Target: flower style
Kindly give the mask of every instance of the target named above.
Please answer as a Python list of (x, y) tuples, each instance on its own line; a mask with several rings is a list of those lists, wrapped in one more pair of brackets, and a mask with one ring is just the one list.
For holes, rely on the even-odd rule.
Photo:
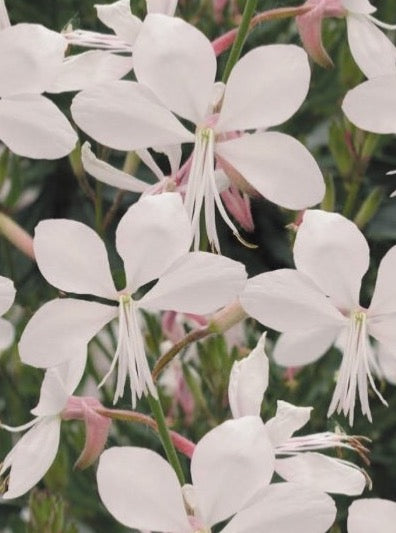
[[(302, 103), (309, 88), (310, 72), (306, 54), (302, 49), (292, 45), (273, 45), (259, 47), (248, 53), (236, 64), (225, 87), (221, 84), (215, 84), (216, 58), (211, 43), (200, 31), (180, 19), (153, 14), (146, 17), (134, 46), (134, 72), (139, 83), (127, 81), (114, 82), (81, 93), (73, 100), (72, 111), (74, 119), (81, 129), (102, 144), (118, 150), (160, 149), (185, 143), (195, 143), (192, 156), (181, 179), (188, 181), (185, 196), (185, 205), (193, 226), (195, 247), (198, 248), (200, 233), (199, 222), (201, 210), (205, 210), (206, 233), (213, 248), (220, 249), (215, 220), (215, 205), (226, 223), (237, 236), (239, 232), (223, 207), (215, 173), (215, 162), (225, 170), (231, 181), (244, 191), (257, 191), (271, 201), (289, 209), (300, 209), (319, 203), (324, 193), (324, 182), (316, 162), (303, 145), (291, 137), (281, 133), (264, 131), (248, 133), (243, 132), (271, 127), (282, 123), (295, 113)], [(194, 134), (187, 130), (173, 113), (194, 124)]]
[[(14, 301), (16, 292), (12, 281), (6, 277), (0, 276), (0, 316), (6, 313), (10, 308)], [(12, 325), (6, 320), (0, 317), (0, 352), (8, 348), (11, 344), (13, 340), (14, 336), (14, 329)]]
[(360, 306), (359, 299), (361, 280), (369, 265), (369, 250), (366, 240), (355, 224), (338, 214), (312, 210), (306, 212), (297, 233), (293, 254), (297, 270), (284, 269), (262, 274), (249, 280), (245, 291), (241, 296), (241, 303), (246, 312), (265, 325), (283, 333), (277, 343), (274, 352), (274, 358), (280, 364), (286, 366), (299, 366), (313, 362), (326, 352), (342, 332), (346, 339), (342, 361), (333, 398), (329, 407), (328, 416), (341, 411), (353, 422), (356, 395), (358, 392), (363, 414), (372, 420), (368, 399), (368, 382), (381, 401), (386, 404), (375, 385), (371, 368), (375, 364), (369, 344), (369, 334), (394, 353), (396, 347), (395, 306), (393, 275), (396, 258), (396, 247), (392, 247), (384, 257), (379, 267), (377, 280), (370, 307), (366, 309)]
[[(41, 222), (36, 228), (34, 246), (38, 267), (48, 281), (62, 291), (93, 296), (110, 300), (113, 305), (73, 298), (55, 299), (39, 309), (25, 328), (19, 346), (22, 361), (33, 366), (47, 368), (72, 359), (85, 359), (88, 343), (108, 322), (117, 317), (119, 321), (118, 345), (108, 375), (119, 364), (114, 402), (122, 395), (129, 373), (133, 406), (144, 393), (156, 394), (144, 348), (144, 343), (139, 324), (139, 310), (157, 311), (168, 310), (200, 314), (211, 313), (230, 302), (243, 288), (247, 276), (243, 265), (227, 258), (202, 252), (189, 253), (192, 237), (190, 224), (179, 193), (165, 193), (159, 196), (149, 196), (130, 207), (119, 223), (116, 233), (116, 248), (123, 260), (126, 276), (126, 288), (117, 292), (112, 278), (104, 244), (95, 232), (82, 223), (68, 220), (49, 220)], [(136, 290), (155, 280), (159, 281), (141, 298), (136, 300)]]
[(353, 502), (349, 508), (347, 525), (348, 533), (371, 533), (376, 530), (381, 531), (381, 533), (393, 533), (395, 528), (396, 518), (396, 502), (378, 498), (372, 498), (370, 499), (359, 499)]
[[(361, 494), (365, 487), (366, 479), (363, 473), (352, 463), (340, 459), (327, 456), (316, 451), (333, 448), (345, 448), (362, 452), (363, 448), (359, 440), (355, 437), (329, 432), (300, 436), (292, 436), (295, 432), (304, 426), (309, 420), (312, 407), (298, 407), (283, 401), (278, 401), (276, 415), (265, 424), (270, 439), (273, 444), (276, 456), (275, 465), (275, 472), (286, 481), (298, 483), (320, 491), (353, 495)], [(264, 348), (266, 334), (264, 333), (253, 351), (245, 358), (233, 365), (230, 376), (229, 387), (229, 402), (234, 419), (246, 416), (255, 416), (260, 417), (260, 410), (263, 397), (268, 385), (268, 361)]]
[(230, 522), (222, 529), (222, 533), (256, 533), (260, 531), (283, 533), (318, 533), (327, 531), (335, 517), (335, 508), (331, 498), (320, 492), (288, 483), (270, 485), (274, 463), (273, 449), (264, 426), (257, 417), (245, 417), (238, 420), (227, 421), (209, 432), (198, 443), (194, 451), (191, 462), (192, 485), (179, 486), (176, 475), (170, 466), (162, 457), (148, 449), (130, 447), (112, 448), (104, 452), (100, 459), (97, 475), (99, 494), (105, 506), (116, 519), (127, 527), (170, 533), (210, 533), (212, 526), (233, 516)]

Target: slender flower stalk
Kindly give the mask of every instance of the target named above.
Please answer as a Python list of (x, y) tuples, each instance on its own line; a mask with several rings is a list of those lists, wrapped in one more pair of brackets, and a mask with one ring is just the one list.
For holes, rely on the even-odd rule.
[(0, 212), (0, 235), (2, 235), (17, 248), (21, 251), (28, 257), (33, 260), (35, 260), (33, 245), (33, 238), (20, 226), (7, 215)]

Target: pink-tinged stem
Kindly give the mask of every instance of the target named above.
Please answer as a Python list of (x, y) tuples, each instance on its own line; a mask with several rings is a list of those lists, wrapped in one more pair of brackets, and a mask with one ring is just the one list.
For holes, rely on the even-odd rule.
[(35, 260), (33, 245), (33, 239), (27, 232), (8, 216), (4, 213), (0, 213), (0, 235), (2, 235), (17, 248), (21, 251), (27, 256), (33, 260)]

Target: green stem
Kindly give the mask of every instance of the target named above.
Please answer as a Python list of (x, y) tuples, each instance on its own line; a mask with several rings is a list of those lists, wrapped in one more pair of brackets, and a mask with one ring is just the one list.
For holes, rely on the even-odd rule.
[(185, 482), (184, 474), (168, 429), (166, 424), (163, 410), (160, 401), (149, 394), (147, 397), (152, 413), (157, 423), (159, 435), (168, 460), (173, 467), (181, 485), (183, 486)]
[(373, 189), (369, 195), (364, 201), (355, 217), (354, 221), (359, 228), (362, 229), (368, 224), (375, 215), (379, 208), (384, 197), (384, 191), (382, 186), (378, 186)]
[(242, 21), (239, 27), (237, 35), (229, 55), (225, 68), (223, 75), (222, 81), (226, 83), (234, 66), (238, 60), (240, 56), (242, 49), (244, 43), (250, 28), (250, 23), (256, 8), (257, 4), (257, 0), (246, 0), (244, 11), (242, 17)]
[(343, 210), (343, 215), (348, 218), (351, 218), (354, 210), (358, 195), (360, 188), (360, 181), (355, 181), (350, 184)]

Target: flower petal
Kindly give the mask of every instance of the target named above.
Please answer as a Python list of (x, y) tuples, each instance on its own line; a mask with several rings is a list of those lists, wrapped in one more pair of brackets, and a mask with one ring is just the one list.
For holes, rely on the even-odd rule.
[(266, 128), (280, 124), (292, 116), (302, 104), (308, 92), (310, 80), (310, 69), (307, 54), (301, 47), (293, 45), (274, 44), (255, 48), (240, 59), (233, 69), (226, 85), (224, 99), (219, 119), (215, 131), (220, 132), (261, 128)]
[(260, 418), (255, 416), (248, 416), (234, 420), (226, 421), (205, 435), (198, 443), (194, 451), (191, 463), (191, 473), (197, 500), (197, 506), (207, 527), (224, 520), (245, 507), (256, 493), (268, 485), (273, 473), (274, 460), (273, 449), (268, 437), (265, 427)]
[(191, 225), (182, 202), (181, 196), (177, 193), (164, 193), (159, 195), (145, 197), (130, 207), (119, 223), (116, 234), (116, 244), (117, 250), (124, 262), (127, 280), (127, 288), (133, 292), (143, 285), (159, 277), (180, 257), (188, 252), (192, 239)]
[(132, 68), (132, 58), (113, 54), (109, 52), (97, 50), (90, 50), (90, 51), (67, 57), (60, 66), (57, 76), (54, 81), (46, 90), (52, 93), (57, 93), (82, 90), (90, 87), (94, 87), (99, 84), (119, 79), (126, 75)]
[(13, 341), (15, 336), (15, 332), (14, 328), (12, 324), (6, 320), (0, 318), (0, 353), (5, 350), (11, 345)]
[(158, 282), (142, 299), (140, 303), (141, 307), (153, 310), (171, 310), (186, 313), (192, 313), (201, 315), (213, 312), (229, 303), (243, 290), (247, 277), (245, 267), (240, 263), (226, 257), (204, 252), (191, 252), (182, 257), (174, 263), (170, 267), (160, 278)]
[(98, 488), (101, 499), (108, 510), (118, 521), (128, 527), (139, 529), (176, 533), (191, 531), (184, 507), (181, 489), (174, 471), (162, 457), (148, 449), (129, 447), (115, 447), (105, 451), (100, 458), (97, 474)]
[(85, 171), (100, 181), (114, 187), (128, 191), (141, 193), (147, 190), (150, 186), (146, 183), (128, 174), (97, 158), (91, 150), (91, 145), (86, 141), (81, 148), (81, 158)]
[(343, 494), (351, 496), (362, 494), (366, 484), (366, 479), (363, 473), (353, 465), (344, 464), (345, 462), (319, 453), (311, 452), (306, 452), (295, 456), (276, 460), (275, 469), (280, 476), (287, 481), (293, 482), (310, 487), (319, 491), (336, 494)]
[(109, 299), (117, 299), (117, 292), (111, 274), (105, 245), (96, 232), (84, 224), (76, 221), (65, 219), (52, 219), (42, 221), (35, 227), (34, 250), (38, 266), (43, 276), (54, 286), (63, 291), (79, 294), (90, 294)]
[[(238, 138), (216, 144), (216, 155), (218, 155), (231, 165), (262, 195), (276, 204), (291, 209), (302, 209), (319, 203), (323, 197), (325, 190), (325, 186), (321, 172), (315, 160), (305, 147), (298, 141), (290, 136), (276, 132), (263, 132), (265, 133), (246, 134)], [(287, 152), (288, 157), (284, 158)]]
[(366, 14), (366, 15), (374, 13), (377, 9), (367, 0), (341, 0), (342, 6), (351, 13)]
[(22, 495), (32, 488), (45, 474), (50, 467), (56, 456), (59, 444), (60, 430), (61, 421), (59, 417), (46, 417), (40, 421), (21, 438), (5, 459), (0, 475), (10, 466), (8, 490), (3, 495), (3, 499), (9, 499), (16, 498)]
[(83, 131), (102, 144), (114, 149), (127, 151), (156, 146), (160, 146), (185, 142), (193, 142), (194, 137), (155, 97), (148, 88), (131, 81), (115, 81), (100, 85), (94, 89), (83, 91), (74, 98), (71, 109), (74, 120)]
[(269, 369), (268, 359), (265, 352), (265, 347), (266, 331), (261, 337), (257, 345), (248, 356), (241, 360), (234, 362), (231, 371), (229, 381), (228, 395), (231, 411), (234, 418), (251, 415), (260, 416), (261, 404), (263, 400), (263, 396), (268, 385)]
[(134, 43), (141, 28), (142, 23), (140, 19), (132, 14), (130, 6), (130, 0), (119, 0), (108, 5), (104, 4), (96, 4), (95, 6), (99, 20), (108, 27), (113, 30), (118, 37), (127, 43), (132, 44)]
[(346, 320), (343, 316), (318, 289), (309, 278), (300, 272), (289, 269), (283, 269), (265, 273), (249, 279), (245, 289), (240, 298), (241, 303), (246, 312), (266, 326), (279, 331), (298, 331), (302, 329), (310, 328), (341, 327)]
[(336, 328), (330, 327), (309, 329), (308, 323), (305, 328), (298, 331), (293, 331), (282, 333), (277, 342), (273, 353), (273, 357), (277, 364), (287, 367), (302, 366), (314, 362), (327, 352), (327, 351), (335, 341), (341, 327)]
[(348, 533), (372, 533), (374, 530), (382, 533), (393, 533), (395, 528), (396, 518), (396, 503), (392, 501), (378, 498), (373, 498), (369, 499), (360, 499), (353, 502), (349, 509), (347, 525), (348, 527)]
[(359, 296), (361, 281), (369, 266), (369, 249), (366, 239), (355, 224), (341, 215), (318, 210), (309, 210), (304, 213), (303, 221), (298, 230), (293, 251), (295, 264), (297, 269), (312, 279), (316, 284), (331, 300), (340, 309), (349, 310), (359, 306)]
[(304, 426), (309, 421), (312, 409), (312, 407), (298, 407), (286, 402), (279, 400), (277, 403), (277, 408), (276, 415), (267, 422), (266, 426), (270, 440), (275, 447), (285, 443), (293, 434)]
[(43, 305), (33, 316), (27, 325), (21, 337), (19, 345), (19, 352), (22, 363), (41, 368), (46, 368), (55, 366), (72, 359), (86, 359), (87, 345), (91, 338), (97, 334), (107, 323), (118, 315), (118, 308), (97, 303), (66, 298), (68, 299), (55, 299)]
[(10, 279), (0, 275), (0, 315), (2, 315), (8, 311), (14, 302), (16, 291), (13, 283)]
[(0, 82), (0, 96), (4, 97), (13, 95), (44, 92), (55, 77), (58, 69), (62, 63), (67, 45), (66, 39), (56, 32), (49, 30), (40, 24), (28, 24), (24, 23), (8, 27), (0, 31), (0, 61), (2, 72)]
[(391, 313), (396, 313), (396, 290), (395, 283), (396, 261), (396, 246), (392, 246), (382, 259), (378, 269), (376, 283), (368, 313), (369, 317), (375, 317), (375, 315), (381, 315)]
[(334, 522), (336, 515), (336, 508), (334, 502), (328, 495), (297, 484), (289, 483), (278, 483), (268, 487), (263, 493), (262, 498), (254, 505), (237, 514), (229, 524), (223, 529), (221, 533), (257, 533), (258, 531), (268, 533), (326, 533)]
[(66, 156), (73, 150), (77, 140), (77, 135), (65, 117), (53, 103), (43, 95), (23, 95), (0, 99), (0, 138), (15, 154), (36, 159), (56, 159)]
[(177, 5), (179, 0), (146, 0), (147, 8), (148, 13), (161, 13), (169, 16), (173, 16), (176, 10)]
[(383, 76), (372, 79), (359, 85), (347, 93), (343, 102), (342, 107), (343, 111), (350, 121), (361, 129), (372, 132), (382, 134), (396, 133), (396, 74), (389, 76)]
[(181, 19), (159, 14), (152, 14), (147, 16), (134, 48), (134, 71), (139, 82), (149, 87), (167, 107), (182, 117), (188, 119), (196, 124), (204, 119), (211, 99), (216, 72), (216, 58), (211, 44), (204, 34), (191, 25)]

